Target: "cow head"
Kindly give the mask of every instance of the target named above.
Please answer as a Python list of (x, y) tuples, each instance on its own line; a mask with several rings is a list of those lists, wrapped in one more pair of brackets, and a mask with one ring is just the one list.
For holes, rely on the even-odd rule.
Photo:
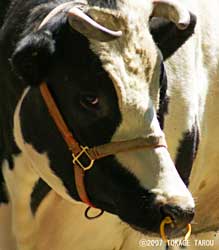
[[(43, 180), (61, 195), (67, 199), (79, 200), (74, 181), (71, 155), (48, 112), (40, 94), (39, 85), (42, 80), (46, 81), (70, 129), (81, 144), (91, 146), (103, 144), (112, 141), (125, 140), (152, 135), (156, 137), (164, 136), (159, 124), (156, 113), (159, 106), (159, 89), (164, 78), (163, 60), (177, 49), (187, 39), (185, 35), (181, 43), (171, 44), (155, 32), (154, 40), (150, 32), (155, 27), (151, 17), (168, 19), (175, 28), (173, 33), (171, 28), (167, 38), (173, 42), (177, 32), (184, 34), (191, 25), (191, 14), (182, 6), (173, 0), (135, 1), (129, 1), (117, 1), (117, 6), (92, 6), (85, 3), (81, 4), (73, 2), (67, 3), (56, 8), (45, 18), (39, 29), (28, 33), (24, 33), (23, 37), (18, 43), (12, 58), (13, 67), (19, 77), (30, 86), (20, 105), (19, 116), (19, 121), (15, 120), (20, 126), (21, 140), (16, 139), (22, 151), (26, 152), (33, 166)], [(194, 202), (191, 195), (180, 178), (166, 148), (151, 148), (122, 153), (96, 161), (93, 169), (87, 172), (85, 178), (87, 191), (91, 201), (95, 206), (117, 215), (126, 222), (141, 231), (152, 233), (158, 233), (160, 223), (164, 216), (170, 215), (174, 220), (178, 229), (183, 228), (193, 217)], [(170, 49), (171, 53), (165, 53), (165, 47)]]

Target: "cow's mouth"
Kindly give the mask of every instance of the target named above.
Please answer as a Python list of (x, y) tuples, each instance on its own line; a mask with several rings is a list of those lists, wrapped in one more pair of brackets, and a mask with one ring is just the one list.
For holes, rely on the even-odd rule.
[(138, 217), (139, 213), (136, 217), (137, 217), (134, 223), (133, 222), (129, 223), (130, 227), (131, 227), (137, 231), (141, 232), (143, 234), (156, 237), (161, 237), (165, 241), (168, 239), (170, 239), (178, 237), (182, 237), (190, 235), (191, 231), (191, 226), (190, 224), (194, 216), (194, 209), (183, 209), (177, 206), (166, 205), (161, 207), (154, 206), (152, 210), (148, 211), (149, 217), (146, 213), (144, 216)]

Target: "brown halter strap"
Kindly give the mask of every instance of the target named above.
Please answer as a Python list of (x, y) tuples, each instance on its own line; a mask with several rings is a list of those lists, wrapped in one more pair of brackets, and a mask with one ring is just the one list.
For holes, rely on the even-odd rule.
[[(95, 207), (90, 200), (87, 194), (84, 180), (85, 172), (89, 170), (93, 167), (95, 160), (108, 156), (123, 152), (136, 150), (144, 148), (150, 148), (167, 147), (166, 142), (164, 137), (156, 138), (152, 136), (145, 138), (138, 138), (130, 140), (124, 141), (113, 142), (91, 148), (84, 146), (79, 145), (79, 144), (69, 130), (55, 102), (47, 86), (46, 82), (42, 82), (40, 86), (40, 91), (43, 98), (50, 114), (53, 120), (66, 143), (69, 149), (72, 153), (73, 159), (74, 171), (76, 188), (80, 199), (90, 207)], [(81, 163), (80, 159), (82, 155), (86, 155), (86, 156), (89, 161), (89, 165), (85, 166)]]

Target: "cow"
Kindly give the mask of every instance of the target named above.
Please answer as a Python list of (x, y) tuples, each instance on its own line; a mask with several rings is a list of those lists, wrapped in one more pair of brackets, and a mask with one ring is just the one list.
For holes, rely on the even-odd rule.
[[(96, 220), (92, 226), (98, 226), (102, 218), (111, 223), (115, 239), (117, 232), (131, 228), (149, 236), (158, 236), (160, 223), (166, 215), (174, 219), (174, 228), (167, 227), (168, 236), (177, 236), (193, 218), (195, 203), (186, 186), (190, 186), (194, 197), (198, 196), (200, 190), (205, 193), (201, 201), (205, 202), (206, 196), (205, 192), (215, 186), (214, 176), (211, 184), (202, 178), (200, 169), (205, 163), (202, 157), (205, 147), (198, 150), (199, 138), (205, 134), (201, 130), (209, 79), (216, 83), (215, 68), (211, 67), (208, 75), (204, 66), (211, 52), (211, 45), (204, 47), (199, 22), (193, 37), (196, 21), (194, 13), (201, 19), (196, 3), (183, 3), (171, 0), (135, 1), (97, 1), (93, 0), (65, 1), (14, 0), (8, 5), (9, 1), (5, 1), (6, 14), (1, 12), (2, 25), (0, 32), (0, 69), (1, 73), (0, 98), (0, 126), (1, 202), (9, 202), (11, 211), (11, 226), (16, 242), (16, 250), (37, 249), (37, 218), (43, 218), (42, 206), (50, 200), (52, 205), (57, 202), (53, 195), (63, 198), (64, 206), (70, 206), (75, 225), (70, 229), (74, 232), (86, 232), (83, 198), (78, 191), (75, 176), (75, 166), (72, 166), (72, 155), (67, 146), (48, 109), (40, 87), (46, 84), (60, 110), (64, 120), (77, 142), (90, 148), (109, 143), (129, 141), (139, 138), (145, 143), (150, 140), (152, 147), (142, 147), (134, 150), (116, 153), (95, 161), (93, 166), (84, 176), (86, 199), (88, 204), (105, 211), (103, 217)], [(98, 246), (102, 249), (122, 249), (122, 240), (112, 240), (112, 245)], [(81, 241), (82, 245), (77, 245), (78, 249), (95, 249), (99, 247)], [(216, 230), (212, 226), (216, 216), (208, 219), (208, 230)], [(208, 169), (213, 171), (216, 165), (212, 164)], [(218, 66), (216, 56), (213, 66)], [(212, 1), (214, 5), (216, 10), (217, 1)], [(203, 89), (197, 86), (203, 82)], [(198, 202), (198, 215), (201, 209)], [(50, 207), (51, 214), (55, 206)], [(196, 156), (196, 163), (192, 168)]]

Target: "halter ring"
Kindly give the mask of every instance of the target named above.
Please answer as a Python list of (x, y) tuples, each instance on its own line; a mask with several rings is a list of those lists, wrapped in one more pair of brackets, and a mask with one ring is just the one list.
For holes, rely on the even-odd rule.
[(91, 208), (92, 207), (88, 207), (85, 211), (85, 215), (86, 219), (91, 220), (93, 220), (99, 218), (102, 214), (103, 216), (104, 210), (100, 209), (99, 215), (98, 213), (96, 216), (91, 216), (90, 217), (89, 212)]

